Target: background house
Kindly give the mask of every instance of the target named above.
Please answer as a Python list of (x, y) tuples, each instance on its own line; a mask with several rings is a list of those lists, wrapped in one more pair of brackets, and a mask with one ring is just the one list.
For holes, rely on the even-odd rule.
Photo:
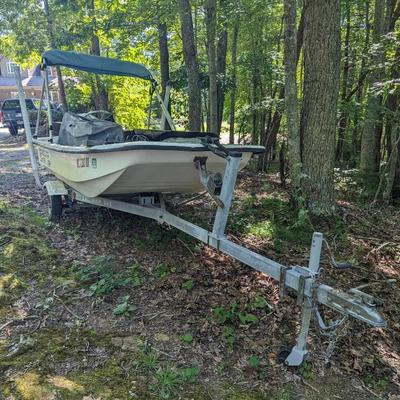
[[(17, 64), (15, 63), (4, 56), (0, 55), (0, 102), (7, 98), (18, 97), (16, 83), (13, 72), (13, 66)], [(35, 98), (40, 98), (43, 85), (43, 80), (39, 66), (38, 65), (32, 69), (21, 69), (22, 82), (26, 97)], [(50, 70), (50, 77), (51, 86), (56, 88), (57, 84), (54, 70)], [(58, 93), (56, 89), (50, 93), (53, 101), (58, 103)]]

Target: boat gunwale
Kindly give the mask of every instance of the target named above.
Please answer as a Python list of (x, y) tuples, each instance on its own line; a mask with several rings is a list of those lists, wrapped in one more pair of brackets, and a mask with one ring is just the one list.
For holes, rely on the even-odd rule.
[[(34, 139), (33, 144), (47, 149), (62, 153), (80, 154), (101, 153), (105, 153), (119, 151), (142, 150), (161, 150), (182, 151), (205, 152), (211, 152), (211, 150), (200, 144), (190, 143), (156, 142), (139, 141), (99, 145), (90, 147), (78, 146), (66, 146), (55, 143), (47, 142), (44, 140)], [(226, 148), (230, 151), (234, 152), (260, 154), (266, 150), (263, 146), (247, 145), (227, 145)]]

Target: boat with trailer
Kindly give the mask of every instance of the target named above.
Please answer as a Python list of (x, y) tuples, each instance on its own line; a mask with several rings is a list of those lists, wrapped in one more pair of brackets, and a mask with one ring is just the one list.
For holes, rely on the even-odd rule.
[[(41, 185), (36, 163), (35, 147), (38, 152), (39, 162), (56, 176), (57, 180), (49, 180), (44, 184), (50, 200), (50, 219), (60, 219), (63, 205), (74, 206), (80, 202), (113, 209), (148, 218), (174, 227), (262, 273), (271, 277), (279, 283), (279, 295), (284, 297), (287, 290), (293, 291), (297, 296), (297, 304), (302, 307), (302, 319), (296, 342), (290, 350), (282, 352), (284, 362), (290, 366), (299, 366), (308, 355), (307, 341), (311, 320), (315, 320), (318, 330), (328, 337), (330, 349), (343, 333), (343, 329), (351, 318), (355, 319), (377, 328), (386, 326), (378, 307), (381, 302), (357, 287), (344, 292), (321, 283), (320, 259), (325, 239), (319, 231), (313, 234), (308, 266), (293, 265), (286, 266), (231, 241), (225, 234), (238, 171), (245, 166), (253, 155), (263, 151), (261, 146), (225, 146), (220, 144), (216, 136), (208, 133), (176, 131), (166, 105), (157, 90), (153, 77), (144, 66), (106, 58), (54, 50), (44, 53), (42, 67), (44, 74), (46, 101), (50, 102), (47, 74), (47, 68), (53, 64), (101, 74), (134, 76), (150, 80), (163, 112), (163, 120), (167, 121), (172, 130), (168, 132), (163, 125), (159, 131), (141, 130), (125, 132), (115, 123), (94, 117), (91, 113), (81, 116), (65, 113), (58, 136), (53, 134), (52, 112), (48, 113), (49, 134), (47, 138), (32, 138), (19, 69), (14, 69), (33, 170), (37, 184)], [(217, 205), (213, 228), (209, 231), (168, 211), (162, 195), (169, 192), (196, 192), (203, 189)], [(322, 311), (323, 306), (333, 310), (339, 318), (326, 320)], [(121, 202), (120, 195), (135, 195), (127, 199)]]

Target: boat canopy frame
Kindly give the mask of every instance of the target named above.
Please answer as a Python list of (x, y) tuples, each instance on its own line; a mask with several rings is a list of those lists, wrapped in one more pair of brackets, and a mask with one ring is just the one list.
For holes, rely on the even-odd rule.
[[(157, 83), (151, 71), (143, 64), (120, 60), (113, 58), (86, 54), (69, 51), (64, 51), (54, 49), (42, 53), (41, 70), (43, 70), (49, 128), (49, 138), (51, 139), (53, 135), (53, 123), (50, 105), (50, 93), (49, 86), (48, 67), (55, 66), (61, 66), (90, 73), (115, 76), (123, 76), (137, 78), (147, 81), (151, 83), (151, 93), (155, 93), (162, 111), (161, 128), (165, 130), (165, 121), (167, 121), (171, 129), (175, 131), (175, 125), (168, 109), (170, 89), (166, 90), (166, 96), (163, 100), (157, 86)], [(38, 134), (36, 129), (35, 135)]]

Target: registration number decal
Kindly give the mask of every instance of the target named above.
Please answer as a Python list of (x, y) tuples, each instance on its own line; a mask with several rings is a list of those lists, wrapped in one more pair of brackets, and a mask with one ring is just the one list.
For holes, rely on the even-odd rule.
[(49, 151), (39, 147), (38, 149), (39, 161), (42, 165), (49, 167), (51, 166), (50, 158), (50, 154)]
[(82, 158), (77, 158), (76, 161), (77, 168), (85, 168), (89, 167), (89, 157), (84, 157)]
[(82, 157), (76, 159), (76, 164), (77, 168), (87, 168), (92, 167), (90, 168), (96, 169), (97, 167), (97, 158)]

